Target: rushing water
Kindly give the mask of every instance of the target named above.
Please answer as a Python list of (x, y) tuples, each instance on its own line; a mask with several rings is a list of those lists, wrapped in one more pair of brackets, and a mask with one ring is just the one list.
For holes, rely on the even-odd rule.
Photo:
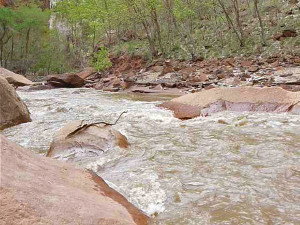
[(160, 102), (169, 98), (165, 97), (148, 97), (124, 94), (107, 94), (87, 89), (58, 89), (52, 90), (18, 93), (29, 107), (33, 122), (17, 126), (3, 131), (11, 140), (43, 154), (48, 150), (53, 134), (69, 121), (78, 119), (114, 121), (122, 111), (129, 110), (114, 127), (126, 135), (132, 146), (128, 149), (114, 148), (100, 156), (81, 163), (84, 167), (93, 169), (113, 187), (124, 195), (130, 201), (153, 217), (158, 224), (288, 224), (300, 224), (300, 210), (300, 116), (285, 114), (239, 113), (222, 112), (209, 117), (183, 121), (173, 118), (171, 112), (155, 107)]

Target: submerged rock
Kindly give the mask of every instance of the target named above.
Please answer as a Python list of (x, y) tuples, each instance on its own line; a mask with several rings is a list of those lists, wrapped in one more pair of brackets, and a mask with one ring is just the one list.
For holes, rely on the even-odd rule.
[(75, 121), (70, 123), (69, 123), (60, 130), (55, 136), (51, 144), (50, 149), (47, 154), (48, 157), (57, 158), (70, 161), (80, 161), (86, 159), (90, 157), (96, 157), (100, 155), (116, 146), (123, 148), (127, 148), (129, 144), (126, 137), (116, 130), (111, 127), (110, 125), (102, 124), (95, 125), (91, 124), (87, 124), (83, 125), (81, 121)]
[(0, 110), (0, 130), (3, 129), (19, 124), (29, 122), (31, 121), (30, 116), (30, 114), (25, 104), (20, 99), (12, 85), (9, 84), (6, 79), (0, 77), (0, 103), (1, 101)]
[(110, 224), (121, 225), (143, 225), (148, 223), (148, 217), (130, 203), (120, 194), (108, 186), (103, 179), (91, 172), (71, 165), (36, 155), (31, 151), (24, 149), (8, 141), (4, 136), (0, 135), (1, 165), (0, 212), (1, 224), (68, 224), (72, 225), (77, 224), (101, 224), (106, 225)]
[(162, 104), (160, 106), (171, 110), (174, 112), (174, 116), (180, 119), (190, 119), (199, 116), (206, 116), (218, 112), (226, 110), (233, 111), (247, 111), (270, 112), (290, 112), (300, 114), (300, 92), (290, 92), (278, 87), (267, 88), (245, 87), (241, 87), (239, 88), (216, 88), (191, 94), (185, 95)]
[(33, 82), (21, 75), (15, 73), (4, 68), (0, 67), (0, 77), (2, 77), (6, 79), (9, 83), (15, 86), (23, 86), (35, 84)]
[(76, 74), (71, 73), (69, 74), (63, 74), (49, 75), (47, 78), (47, 83), (55, 87), (61, 87), (74, 88), (78, 88), (83, 86), (84, 84), (84, 79), (79, 76)]

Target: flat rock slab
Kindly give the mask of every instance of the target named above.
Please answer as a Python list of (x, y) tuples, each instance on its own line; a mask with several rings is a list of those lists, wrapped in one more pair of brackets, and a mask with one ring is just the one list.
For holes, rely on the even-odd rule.
[(4, 78), (11, 84), (15, 86), (22, 86), (33, 85), (34, 83), (28, 79), (26, 78), (22, 75), (17, 74), (4, 68), (0, 67), (0, 76)]
[(47, 156), (58, 159), (63, 160), (79, 162), (88, 158), (97, 157), (101, 156), (105, 152), (117, 146), (123, 148), (127, 148), (129, 144), (126, 137), (116, 130), (109, 125), (101, 124), (85, 124), (81, 121), (74, 121), (69, 123), (59, 130), (57, 134), (55, 134), (54, 138), (50, 146), (50, 150), (48, 151)]
[(289, 68), (285, 68), (281, 70), (275, 72), (274, 77), (274, 83), (277, 84), (295, 85), (300, 85), (300, 67), (293, 67)]
[(19, 97), (14, 88), (11, 84), (9, 84), (7, 80), (1, 77), (0, 78), (0, 103), (1, 101), (0, 108), (0, 130), (16, 125), (23, 123), (29, 122), (31, 121), (30, 114), (26, 106)]
[(117, 192), (109, 187), (102, 179), (91, 172), (77, 167), (76, 166), (37, 155), (31, 151), (20, 147), (8, 141), (4, 136), (0, 135), (1, 165), (0, 210), (0, 224), (27, 224), (33, 225), (40, 224), (45, 225), (52, 224), (65, 224), (74, 225), (78, 224), (95, 225), (122, 225), (147, 224), (149, 218), (130, 203), (121, 195)]
[(174, 116), (180, 119), (190, 119), (199, 116), (207, 116), (217, 112), (227, 110), (231, 111), (272, 112), (291, 112), (299, 115), (300, 99), (300, 92), (290, 92), (278, 87), (267, 88), (247, 87), (241, 87), (237, 88), (216, 88), (199, 92), (198, 93), (188, 94), (164, 103), (159, 106), (174, 111)]

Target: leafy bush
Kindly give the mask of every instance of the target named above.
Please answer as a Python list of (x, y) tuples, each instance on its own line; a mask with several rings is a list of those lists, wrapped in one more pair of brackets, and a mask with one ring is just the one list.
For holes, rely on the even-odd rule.
[(99, 71), (106, 69), (112, 66), (112, 64), (110, 60), (108, 54), (109, 56), (109, 51), (107, 49), (103, 48), (101, 48), (98, 52), (94, 54), (93, 58), (91, 63), (93, 67), (94, 67)]

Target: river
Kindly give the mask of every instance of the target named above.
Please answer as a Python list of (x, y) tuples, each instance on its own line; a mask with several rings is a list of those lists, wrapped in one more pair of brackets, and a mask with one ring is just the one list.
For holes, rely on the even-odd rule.
[(171, 112), (156, 107), (157, 104), (171, 98), (167, 96), (152, 96), (112, 93), (105, 93), (90, 89), (56, 89), (30, 92), (17, 92), (29, 108), (33, 122), (19, 125), (5, 130), (4, 134), (11, 140), (44, 155), (49, 147), (54, 133), (69, 121), (80, 119), (114, 121), (122, 111), (129, 110), (114, 127), (126, 135), (131, 145), (128, 149), (115, 148), (106, 152), (100, 157), (91, 157), (77, 163), (95, 171), (112, 187), (121, 193), (132, 203), (154, 218), (156, 224), (172, 224), (176, 225), (199, 224), (299, 224), (300, 212), (300, 119), (299, 115), (283, 114), (221, 112), (209, 117), (181, 121), (173, 117)]

